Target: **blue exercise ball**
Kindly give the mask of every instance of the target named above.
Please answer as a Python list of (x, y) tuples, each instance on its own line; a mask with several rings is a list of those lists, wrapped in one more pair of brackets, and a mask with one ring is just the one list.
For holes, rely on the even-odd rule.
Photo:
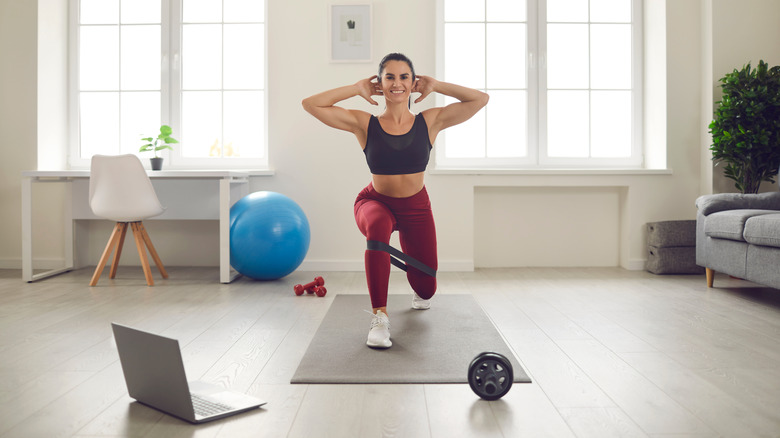
[(281, 278), (293, 272), (304, 261), (310, 242), (310, 230), (308, 221), (302, 209), (290, 198), (277, 192), (261, 191), (247, 195), (232, 206), (230, 210), (230, 259), (232, 267), (241, 274), (259, 280), (272, 280)]

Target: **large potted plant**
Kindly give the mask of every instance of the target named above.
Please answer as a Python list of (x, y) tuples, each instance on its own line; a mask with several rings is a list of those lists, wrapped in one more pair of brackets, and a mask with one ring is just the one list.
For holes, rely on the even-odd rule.
[(710, 148), (716, 166), (723, 166), (725, 176), (735, 181), (735, 186), (741, 193), (757, 193), (761, 183), (767, 181), (772, 183), (780, 165), (780, 65), (770, 68), (762, 59), (755, 70), (749, 64), (720, 78), (723, 95), (716, 110), (714, 119), (709, 126), (713, 143)]
[(169, 145), (178, 143), (177, 140), (170, 136), (172, 133), (172, 129), (167, 125), (162, 125), (160, 128), (160, 134), (156, 137), (150, 137), (142, 138), (141, 140), (147, 143), (140, 147), (139, 152), (154, 151), (154, 157), (150, 159), (152, 170), (161, 170), (163, 161), (163, 158), (158, 155), (158, 151), (165, 149), (174, 149)]

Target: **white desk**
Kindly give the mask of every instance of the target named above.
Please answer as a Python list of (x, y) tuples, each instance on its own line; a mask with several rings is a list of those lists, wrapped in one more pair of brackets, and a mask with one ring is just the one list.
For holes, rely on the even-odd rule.
[[(100, 219), (91, 212), (88, 203), (89, 170), (67, 170), (63, 171), (22, 171), (22, 262), (23, 280), (29, 282), (59, 274), (74, 269), (74, 221), (80, 219)], [(229, 283), (239, 275), (230, 269), (230, 233), (229, 226), (230, 218), (229, 211), (232, 204), (249, 192), (249, 176), (270, 175), (272, 171), (229, 170), (221, 171), (195, 170), (147, 171), (166, 210), (162, 215), (150, 219), (206, 219), (219, 220), (220, 274), (220, 283)], [(32, 189), (33, 183), (62, 182), (66, 183), (64, 221), (65, 267), (33, 274)]]

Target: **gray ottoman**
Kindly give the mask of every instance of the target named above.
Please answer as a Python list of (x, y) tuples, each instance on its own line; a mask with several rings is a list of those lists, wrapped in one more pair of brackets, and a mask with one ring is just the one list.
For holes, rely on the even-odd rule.
[(696, 237), (696, 220), (680, 220), (678, 221), (667, 221), (647, 223), (647, 246), (648, 250), (645, 270), (655, 274), (703, 274), (705, 269), (697, 265), (695, 249)]

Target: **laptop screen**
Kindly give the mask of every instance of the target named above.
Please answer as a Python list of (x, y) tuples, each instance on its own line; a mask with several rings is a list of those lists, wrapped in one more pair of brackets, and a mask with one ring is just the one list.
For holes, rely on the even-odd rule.
[(179, 344), (177, 340), (145, 332), (118, 324), (111, 323), (129, 395), (140, 402), (179, 417), (191, 419), (195, 417)]

